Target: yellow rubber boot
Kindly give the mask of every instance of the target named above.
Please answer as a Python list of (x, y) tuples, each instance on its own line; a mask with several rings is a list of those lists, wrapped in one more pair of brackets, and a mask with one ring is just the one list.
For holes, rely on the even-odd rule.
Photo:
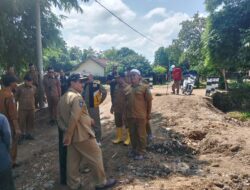
[(117, 128), (116, 131), (116, 139), (112, 141), (114, 144), (118, 144), (122, 142), (122, 128)]
[(128, 128), (127, 130), (127, 137), (125, 141), (124, 140), (124, 145), (126, 145), (126, 146), (130, 144), (130, 134)]

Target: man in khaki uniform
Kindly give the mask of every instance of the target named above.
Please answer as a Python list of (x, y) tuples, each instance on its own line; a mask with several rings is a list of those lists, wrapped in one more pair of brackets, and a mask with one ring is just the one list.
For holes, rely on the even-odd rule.
[[(127, 127), (125, 120), (125, 108), (124, 110), (125, 104), (124, 85), (123, 85), (125, 81), (125, 76), (123, 73), (119, 73), (116, 77), (115, 75), (116, 81), (116, 85), (114, 89), (114, 95), (112, 104), (110, 112), (112, 113), (110, 114), (114, 114), (116, 129), (116, 139), (112, 141), (115, 144), (121, 143), (122, 142), (123, 132), (122, 128), (124, 125)], [(127, 139), (124, 141), (124, 145), (128, 145), (130, 144), (130, 140), (129, 131), (127, 128)]]
[[(148, 119), (147, 122), (146, 126), (147, 138), (147, 142), (148, 144), (152, 142), (153, 141), (153, 137), (151, 127), (150, 121)], [(150, 85), (148, 80), (141, 80), (141, 82), (147, 86), (148, 86), (149, 89), (150, 87)]]
[(54, 70), (52, 68), (48, 68), (48, 73), (46, 77), (44, 77), (44, 82), (43, 80), (46, 95), (47, 97), (48, 106), (50, 114), (51, 120), (50, 119), (50, 124), (53, 125), (56, 123), (57, 110), (57, 106), (59, 99), (61, 95), (61, 87), (60, 82), (55, 76)]
[(16, 77), (15, 77), (11, 75), (5, 75), (2, 80), (3, 82), (4, 88), (0, 90), (0, 113), (4, 114), (7, 118), (10, 124), (12, 137), (11, 153), (12, 159), (12, 167), (17, 167), (19, 164), (16, 163), (17, 153), (17, 144), (19, 136), (21, 133), (18, 123), (18, 117), (15, 99), (12, 91), (16, 88), (16, 81), (17, 81)]
[[(37, 90), (38, 88), (38, 83), (39, 85), (38, 79), (39, 75), (38, 77), (38, 73), (36, 69), (35, 68), (34, 64), (30, 63), (32, 64), (29, 64), (29, 71), (25, 74), (30, 76), (32, 80), (32, 84), (36, 87)], [(36, 94), (35, 99), (35, 107), (38, 108), (38, 101), (39, 103), (38, 98), (38, 94)]]
[(32, 131), (34, 127), (35, 111), (35, 104), (36, 88), (32, 83), (32, 79), (30, 75), (26, 75), (24, 78), (24, 84), (20, 85), (17, 89), (16, 94), (16, 99), (19, 103), (18, 115), (19, 117), (19, 125), (22, 133), (21, 140), (25, 139), (28, 140), (33, 140), (34, 138), (32, 135)]
[(102, 131), (101, 126), (100, 113), (99, 106), (105, 99), (107, 95), (107, 92), (105, 88), (100, 84), (94, 81), (93, 75), (91, 74), (89, 74), (87, 83), (84, 86), (84, 90), (82, 94), (84, 98), (86, 104), (90, 115), (94, 120), (95, 123), (93, 128), (95, 132), (96, 138), (99, 145), (101, 145)]
[(15, 71), (14, 66), (10, 66), (7, 68), (7, 72), (6, 70), (5, 77), (7, 75), (15, 77), (18, 83), (19, 80), (17, 76)]
[(64, 145), (67, 146), (67, 185), (72, 189), (79, 189), (81, 185), (79, 170), (81, 160), (83, 159), (89, 163), (92, 167), (92, 171), (94, 172), (94, 177), (96, 189), (105, 189), (114, 186), (116, 182), (114, 179), (106, 180), (105, 172), (103, 166), (102, 153), (100, 148), (97, 144), (94, 133), (91, 128), (93, 121), (89, 115), (87, 108), (85, 104), (81, 95), (83, 88), (82, 79), (84, 78), (79, 74), (72, 74), (69, 79), (70, 86), (69, 90), (60, 98), (58, 105), (58, 122), (59, 126), (64, 132)]
[(131, 83), (132, 84), (125, 87), (126, 103), (126, 113), (128, 120), (128, 124), (130, 132), (130, 136), (131, 140), (132, 150), (129, 154), (129, 156), (134, 157), (135, 160), (140, 160), (144, 159), (144, 155), (146, 151), (147, 136), (146, 129), (146, 125), (148, 121), (150, 118), (152, 103), (152, 96), (150, 91), (147, 85), (142, 85), (144, 84), (140, 83), (141, 78), (140, 71), (136, 69), (132, 69), (130, 72)]

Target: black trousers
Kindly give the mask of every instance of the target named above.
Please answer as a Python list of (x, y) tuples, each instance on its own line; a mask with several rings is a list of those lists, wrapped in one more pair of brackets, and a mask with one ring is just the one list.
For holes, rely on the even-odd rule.
[(63, 141), (64, 132), (59, 128), (58, 127), (59, 137), (59, 154), (60, 176), (60, 182), (62, 185), (66, 185), (67, 183), (66, 170), (67, 164), (66, 166), (67, 160), (67, 146), (64, 146)]
[(8, 169), (0, 173), (0, 190), (14, 190), (16, 189), (14, 183), (13, 177), (12, 176), (12, 172), (11, 168)]

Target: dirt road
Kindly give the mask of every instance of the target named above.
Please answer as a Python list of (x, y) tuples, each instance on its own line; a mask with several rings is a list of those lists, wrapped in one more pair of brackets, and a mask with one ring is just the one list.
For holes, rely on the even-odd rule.
[[(117, 178), (120, 181), (114, 189), (118, 190), (147, 189), (157, 190), (161, 189), (172, 190), (202, 189), (245, 190), (250, 190), (250, 128), (249, 123), (242, 123), (229, 117), (213, 107), (209, 101), (204, 96), (204, 90), (195, 90), (193, 95), (189, 96), (165, 94), (167, 90), (166, 86), (162, 86), (153, 88), (153, 109), (151, 122), (154, 138), (153, 143), (148, 146), (148, 150), (147, 159), (143, 161), (135, 161), (127, 158), (127, 153), (129, 148), (122, 145), (114, 145), (110, 142), (114, 136), (114, 127), (113, 116), (109, 113), (110, 105), (110, 97), (107, 98), (101, 107), (101, 114), (103, 130), (103, 144), (102, 148), (107, 175)], [(21, 167), (15, 169), (16, 181), (17, 189), (32, 190), (48, 189), (63, 190), (68, 188), (59, 185), (58, 167), (58, 161), (57, 128), (47, 125), (47, 114), (45, 109), (37, 113), (36, 128), (35, 132), (36, 136), (36, 141), (27, 142), (19, 146), (19, 161), (23, 163)], [(93, 189), (93, 184), (91, 184), (91, 174), (83, 174), (82, 176), (84, 185), (83, 190)]]

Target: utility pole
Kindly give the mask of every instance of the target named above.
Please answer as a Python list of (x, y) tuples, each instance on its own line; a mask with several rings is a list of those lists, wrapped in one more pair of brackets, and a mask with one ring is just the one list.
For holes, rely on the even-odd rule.
[(44, 107), (44, 103), (43, 99), (44, 97), (43, 82), (43, 68), (42, 51), (42, 46), (41, 29), (41, 21), (40, 4), (40, 0), (36, 0), (36, 40), (37, 58), (37, 65), (39, 81), (38, 88), (39, 104), (39, 108), (43, 108)]

